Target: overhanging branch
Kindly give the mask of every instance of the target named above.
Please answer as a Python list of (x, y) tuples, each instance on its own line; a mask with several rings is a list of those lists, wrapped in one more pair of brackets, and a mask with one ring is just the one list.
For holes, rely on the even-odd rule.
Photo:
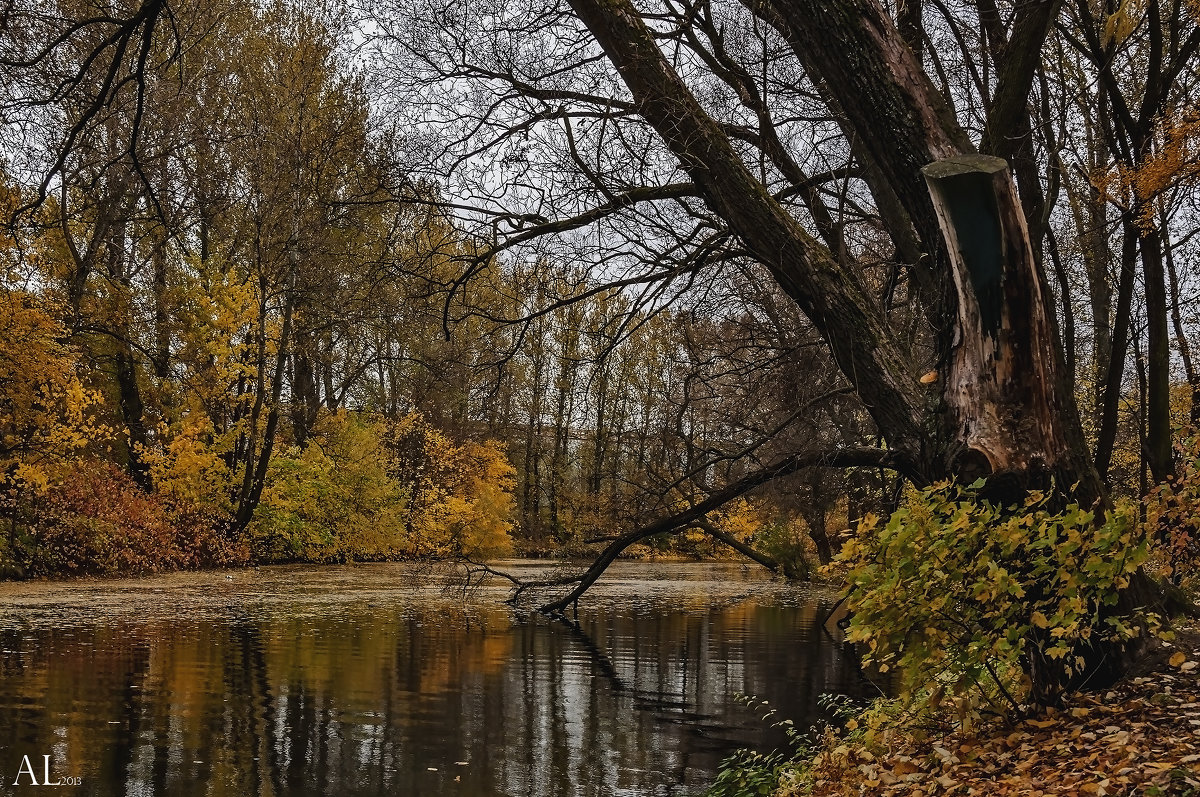
[(864, 467), (902, 469), (903, 463), (895, 452), (878, 448), (856, 447), (824, 452), (808, 452), (792, 455), (745, 476), (713, 493), (706, 499), (689, 508), (641, 527), (614, 539), (600, 554), (585, 572), (577, 576), (565, 577), (546, 582), (527, 582), (519, 588), (519, 593), (531, 589), (577, 583), (572, 590), (560, 598), (538, 607), (540, 611), (553, 613), (562, 611), (587, 591), (621, 553), (631, 545), (658, 534), (676, 531), (685, 526), (694, 525), (708, 513), (717, 509), (754, 488), (780, 477), (791, 474), (808, 467), (832, 467), (841, 468)]

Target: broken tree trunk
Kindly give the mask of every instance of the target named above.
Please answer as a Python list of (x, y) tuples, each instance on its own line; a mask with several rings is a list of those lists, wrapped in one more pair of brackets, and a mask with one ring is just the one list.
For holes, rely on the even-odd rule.
[[(956, 425), (957, 443), (946, 455), (949, 471), (965, 482), (986, 476), (985, 497), (1003, 504), (1019, 505), (1029, 490), (1055, 488), (1061, 497), (1069, 494), (1081, 504), (1102, 505), (1106, 496), (1094, 464), (1087, 458), (1070, 384), (1061, 377), (1065, 373), (1048, 286), (1030, 245), (1024, 217), (1005, 160), (990, 156), (966, 155), (930, 163), (923, 170), (949, 251), (958, 303), (956, 342), (944, 368), (944, 397)], [(1035, 702), (1045, 702), (1065, 688), (1102, 688), (1117, 679), (1137, 656), (1144, 641), (1141, 637), (1125, 641), (1099, 641), (1077, 652), (1082, 662), (1073, 675), (1039, 653), (1030, 652), (1027, 667)], [(1109, 610), (1118, 615), (1148, 608), (1171, 613), (1161, 589), (1140, 569)]]
[(955, 345), (943, 369), (945, 401), (954, 420), (957, 442), (947, 453), (947, 470), (967, 482), (986, 476), (990, 496), (1006, 502), (1018, 501), (1029, 488), (1047, 488), (1052, 480), (1090, 502), (1104, 495), (1091, 463), (1085, 459), (1073, 399), (1061, 376), (1063, 369), (1053, 311), (1053, 300), (1031, 246), (1023, 212), (1005, 160), (986, 155), (964, 155), (933, 162), (922, 169), (947, 246), (958, 300)]

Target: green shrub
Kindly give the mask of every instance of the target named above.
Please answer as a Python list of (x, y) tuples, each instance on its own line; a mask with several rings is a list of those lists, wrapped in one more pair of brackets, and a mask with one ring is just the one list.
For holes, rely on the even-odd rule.
[(762, 720), (772, 727), (781, 728), (787, 737), (785, 749), (764, 753), (748, 749), (739, 749), (722, 761), (716, 780), (706, 792), (704, 797), (755, 797), (778, 794), (783, 789), (791, 791), (802, 789), (810, 774), (809, 769), (815, 756), (831, 739), (840, 738), (843, 728), (856, 726), (856, 717), (862, 716), (863, 706), (860, 702), (845, 695), (825, 693), (818, 697), (818, 704), (832, 723), (827, 720), (818, 723), (806, 731), (798, 730), (791, 719), (775, 719), (776, 713), (765, 700), (738, 694), (737, 699), (754, 709), (764, 710)]
[(777, 518), (772, 522), (764, 525), (756, 536), (755, 544), (761, 552), (779, 564), (782, 574), (788, 578), (810, 580), (814, 567), (808, 551), (809, 542), (806, 535), (800, 532), (796, 523)]
[(312, 440), (303, 452), (293, 447), (272, 457), (263, 496), (250, 531), (256, 559), (260, 561), (300, 560), (322, 562), (388, 558), (408, 552), (405, 518), (409, 492), (387, 474), (388, 458), (373, 424), (352, 414), (344, 412), (323, 416), (316, 426)]
[(783, 728), (788, 740), (788, 749), (763, 753), (750, 749), (739, 749), (722, 761), (717, 778), (705, 793), (705, 797), (764, 797), (776, 793), (782, 777), (812, 757), (815, 750), (815, 735), (799, 732), (790, 718), (771, 721), (776, 715), (775, 710), (771, 709), (767, 701), (752, 696), (736, 695), (737, 699), (751, 708), (765, 710), (761, 719), (772, 727)]
[(784, 754), (777, 752), (765, 754), (746, 749), (740, 749), (723, 761), (717, 779), (706, 793), (706, 797), (768, 797), (777, 791), (783, 772), (792, 766), (792, 759)]
[(1147, 541), (1138, 529), (1131, 508), (1120, 507), (1098, 523), (1095, 514), (1074, 504), (1056, 510), (1049, 496), (1034, 492), (1020, 509), (1004, 508), (979, 498), (980, 481), (966, 489), (946, 482), (920, 492), (881, 526), (873, 515), (861, 521), (858, 538), (847, 544), (837, 560), (848, 564), (848, 604), (852, 613), (847, 639), (863, 646), (866, 662), (899, 675), (900, 700), (915, 703), (937, 703), (944, 694), (991, 711), (1007, 712), (1028, 699), (1052, 703), (1105, 644), (1133, 638), (1152, 617), (1135, 618), (1115, 612), (1118, 595), (1147, 557)]

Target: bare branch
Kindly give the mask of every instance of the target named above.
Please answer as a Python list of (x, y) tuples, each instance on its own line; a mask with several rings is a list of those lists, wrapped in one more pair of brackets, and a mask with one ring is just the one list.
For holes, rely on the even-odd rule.
[(842, 449), (826, 452), (808, 452), (787, 457), (733, 482), (691, 507), (622, 535), (610, 543), (596, 558), (591, 566), (581, 575), (557, 579), (553, 582), (529, 582), (525, 589), (540, 588), (578, 582), (578, 586), (562, 597), (541, 606), (540, 611), (553, 613), (561, 611), (579, 598), (629, 546), (655, 535), (677, 530), (702, 518), (708, 513), (741, 496), (754, 488), (778, 478), (814, 466), (843, 468), (864, 467), (883, 467), (911, 471), (894, 452), (882, 449), (864, 447)]

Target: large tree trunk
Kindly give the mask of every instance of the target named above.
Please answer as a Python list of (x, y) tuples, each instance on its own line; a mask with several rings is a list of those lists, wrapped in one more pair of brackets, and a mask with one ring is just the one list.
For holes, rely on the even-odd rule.
[(662, 137), (711, 208), (720, 215), (812, 321), (828, 343), (841, 370), (847, 375), (893, 449), (908, 457), (904, 472), (922, 482), (935, 475), (926, 456), (931, 433), (925, 413), (926, 398), (873, 298), (854, 273), (842, 265), (789, 214), (752, 175), (718, 123), (707, 114), (660, 51), (649, 29), (628, 0), (572, 0), (571, 4), (618, 69), (635, 100), (639, 111)]
[[(274, 369), (267, 396), (267, 386), (260, 377), (256, 401), (249, 420), (248, 442), (245, 454), (243, 481), (229, 533), (234, 540), (248, 528), (262, 496), (279, 422), (282, 388), (289, 351), (295, 299), (295, 260), (293, 260), (283, 301), (282, 321), (275, 359)], [(264, 404), (268, 410), (262, 434), (261, 443), (256, 452), (255, 443), (257, 426)], [(260, 344), (260, 357), (264, 359), (259, 371), (265, 367), (264, 347)], [(259, 333), (266, 336), (265, 323)]]
[[(642, 113), (679, 159), (709, 206), (723, 217), (825, 337), (841, 370), (853, 384), (891, 448), (910, 462), (904, 473), (919, 482), (950, 474), (967, 478), (994, 472), (1017, 484), (1044, 483), (1053, 475), (1063, 487), (1079, 483), (1087, 498), (1099, 497), (1103, 491), (1086, 456), (1072, 397), (1061, 383), (1061, 352), (1044, 278), (1033, 256), (1021, 209), (1006, 169), (1001, 168), (1001, 184), (977, 200), (1003, 211), (990, 233), (1000, 256), (990, 289), (1004, 293), (996, 301), (976, 299), (968, 268), (957, 250), (948, 274), (931, 273), (930, 283), (956, 286), (947, 296), (947, 330), (938, 330), (944, 374), (942, 410), (916, 384), (909, 364), (877, 306), (855, 274), (806, 233), (745, 166), (718, 124), (707, 115), (660, 51), (644, 23), (628, 0), (572, 0), (572, 5), (618, 69)], [(971, 146), (884, 10), (873, 0), (775, 0), (748, 4), (786, 32), (808, 70), (842, 101), (851, 128), (863, 139), (928, 246), (937, 246), (939, 221), (921, 168), (934, 160), (958, 157)], [(952, 261), (940, 245), (925, 268)], [(1029, 441), (1004, 443), (1004, 434), (1035, 434)], [(1006, 78), (1029, 87), (1029, 70)], [(1006, 322), (1010, 330), (1002, 340), (996, 330)], [(1036, 366), (1024, 383), (1022, 368)]]
[(298, 329), (294, 333), (295, 342), (291, 365), (291, 383), (292, 391), (290, 411), (293, 429), (294, 442), (301, 449), (305, 448), (320, 411), (321, 399), (314, 362), (317, 345), (314, 337), (308, 330)]
[(128, 452), (127, 472), (142, 489), (149, 491), (152, 487), (152, 480), (144, 455), (151, 442), (150, 430), (145, 420), (145, 406), (141, 391), (139, 362), (132, 343), (131, 307), (126, 306), (132, 291), (126, 260), (127, 232), (126, 221), (122, 220), (114, 224), (114, 233), (107, 245), (108, 275), (120, 289), (121, 304), (112, 317), (112, 335), (116, 345), (115, 360), (115, 376), (118, 389), (118, 403), (122, 421), (127, 433), (125, 440)]
[[(805, 66), (845, 110), (851, 130), (870, 145), (871, 154), (929, 250), (923, 267), (928, 285), (953, 287), (933, 294), (946, 302), (946, 327), (933, 329), (939, 345), (940, 397), (919, 386), (892, 330), (855, 273), (807, 234), (746, 167), (719, 124), (706, 113), (658, 47), (654, 37), (629, 0), (569, 0), (619, 71), (640, 113), (674, 153), (704, 199), (799, 306), (827, 342), (841, 371), (855, 387), (905, 475), (919, 482), (946, 475), (969, 481), (987, 475), (989, 496), (1006, 503), (1018, 502), (1028, 489), (1053, 485), (1084, 503), (1103, 502), (1106, 493), (1087, 452), (1071, 388), (1067, 383), (1051, 297), (1005, 160), (969, 154), (970, 145), (882, 7), (873, 0), (743, 0), (789, 38)], [(1096, 686), (1120, 670), (1129, 647), (1096, 645), (1094, 667), (1084, 667)], [(1006, 70), (997, 89), (1027, 97), (1036, 58), (1021, 58), (1021, 69)], [(1053, 693), (1067, 681), (1063, 670), (1029, 665), (1035, 696)], [(1000, 120), (988, 130), (992, 142), (1021, 131), (1019, 112), (1012, 123)], [(1152, 592), (1141, 574), (1122, 601), (1143, 603)], [(1022, 35), (1022, 47), (1040, 47), (1036, 29), (1049, 23), (1042, 13)], [(593, 578), (615, 554), (610, 548), (588, 573)]]
[(951, 472), (966, 481), (987, 476), (989, 493), (1006, 502), (1018, 502), (1029, 488), (1047, 488), (1052, 480), (1065, 489), (1078, 482), (1077, 492), (1089, 502), (1102, 498), (1103, 489), (1087, 457), (1070, 393), (1061, 376), (1063, 370), (1048, 287), (1031, 248), (1023, 212), (1004, 159), (973, 154), (936, 162), (923, 169), (948, 249), (957, 298), (957, 343), (947, 363), (943, 394), (956, 423), (956, 440), (948, 455)]
[(1136, 222), (1130, 211), (1126, 211), (1122, 219), (1123, 237), (1117, 300), (1110, 349), (1105, 368), (1098, 376), (1103, 379), (1100, 407), (1100, 423), (1097, 440), (1095, 457), (1096, 469), (1102, 479), (1106, 477), (1110, 466), (1118, 429), (1119, 412), (1129, 343), (1129, 335), (1136, 268), (1137, 249)]
[(1162, 249), (1163, 237), (1157, 228), (1141, 231), (1139, 246), (1142, 258), (1147, 322), (1147, 357), (1148, 401), (1145, 407), (1147, 423), (1146, 458), (1155, 482), (1161, 483), (1174, 475), (1170, 402), (1170, 362), (1171, 356), (1168, 329), (1168, 306), (1165, 269)]

